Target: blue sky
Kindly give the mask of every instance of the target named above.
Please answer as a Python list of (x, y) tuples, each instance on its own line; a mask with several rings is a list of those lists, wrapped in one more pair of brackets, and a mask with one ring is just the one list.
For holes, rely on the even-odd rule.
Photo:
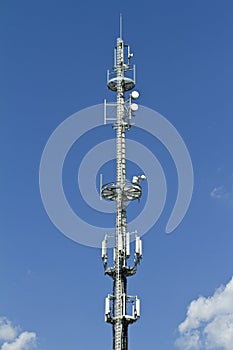
[[(155, 226), (143, 237), (144, 257), (137, 275), (129, 281), (129, 293), (139, 295), (142, 301), (142, 317), (130, 330), (130, 349), (153, 348), (163, 350), (175, 350), (177, 338), (181, 350), (214, 349), (231, 350), (227, 341), (221, 343), (221, 334), (226, 334), (225, 324), (232, 326), (233, 312), (229, 306), (229, 296), (232, 292), (233, 196), (232, 132), (233, 30), (233, 5), (231, 1), (158, 1), (132, 2), (120, 1), (80, 2), (72, 0), (44, 1), (3, 1), (0, 5), (0, 44), (1, 48), (0, 67), (1, 83), (0, 88), (1, 142), (1, 180), (0, 291), (0, 345), (2, 350), (33, 349), (36, 340), (38, 350), (70, 350), (95, 347), (103, 350), (111, 348), (111, 327), (104, 323), (104, 298), (112, 289), (112, 281), (103, 275), (99, 249), (82, 246), (68, 239), (58, 231), (48, 218), (41, 200), (38, 181), (40, 159), (47, 140), (56, 127), (70, 115), (86, 107), (101, 103), (105, 97), (112, 100), (113, 96), (106, 88), (106, 70), (112, 67), (113, 49), (118, 32), (119, 12), (124, 16), (124, 39), (131, 45), (137, 67), (137, 88), (141, 93), (139, 103), (158, 111), (174, 125), (183, 138), (192, 158), (195, 180), (193, 196), (189, 210), (180, 226), (170, 235), (165, 235), (165, 227), (174, 202), (177, 189), (177, 180), (172, 161), (156, 142), (150, 146), (163, 165), (168, 184), (168, 196), (164, 211)], [(71, 179), (66, 178), (67, 192), (72, 194), (74, 174), (68, 163), (67, 174)], [(190, 306), (189, 315), (186, 319), (187, 308), (193, 300), (196, 307)], [(70, 156), (70, 165), (75, 154), (75, 147)], [(203, 303), (210, 305), (204, 314)], [(89, 150), (88, 138), (83, 145)]]

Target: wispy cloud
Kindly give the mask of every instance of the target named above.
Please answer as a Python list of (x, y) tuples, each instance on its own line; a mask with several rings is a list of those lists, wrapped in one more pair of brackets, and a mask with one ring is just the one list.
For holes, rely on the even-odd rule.
[(12, 325), (12, 323), (5, 317), (0, 317), (0, 336), (1, 350), (32, 350), (37, 349), (36, 340), (36, 333), (32, 332), (29, 332), (25, 331), (20, 333), (19, 328)]
[(219, 172), (218, 170), (219, 179), (217, 180), (219, 184), (213, 188), (210, 192), (210, 197), (214, 200), (223, 200), (227, 202), (233, 203), (233, 173), (228, 171), (229, 172), (224, 171), (224, 169), (220, 168)]
[(227, 188), (226, 186), (222, 185), (221, 186), (215, 187), (214, 187), (210, 193), (210, 197), (214, 199), (222, 199), (231, 201), (233, 198), (233, 188)]
[(233, 350), (233, 277), (226, 286), (222, 286), (211, 296), (206, 298), (202, 296), (197, 299), (192, 301), (188, 307), (186, 318), (178, 327), (179, 333), (179, 337), (176, 341), (176, 345), (182, 350), (199, 350), (203, 349), (214, 350), (220, 349), (225, 350)]
[(222, 186), (214, 187), (212, 191), (210, 192), (210, 196), (214, 199), (221, 199), (226, 197), (227, 196), (227, 192), (223, 185)]

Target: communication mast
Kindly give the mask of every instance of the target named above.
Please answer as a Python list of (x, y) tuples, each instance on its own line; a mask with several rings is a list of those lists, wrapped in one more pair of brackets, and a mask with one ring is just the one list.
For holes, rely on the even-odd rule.
[[(108, 103), (104, 100), (104, 123), (115, 120), (113, 126), (116, 131), (116, 178), (114, 182), (104, 184), (101, 188), (101, 197), (107, 200), (115, 201), (116, 205), (115, 244), (113, 251), (113, 267), (108, 267), (108, 243), (111, 235), (106, 235), (102, 243), (102, 258), (106, 275), (109, 275), (113, 280), (113, 294), (109, 294), (105, 300), (105, 321), (113, 325), (113, 350), (128, 350), (128, 325), (136, 322), (140, 315), (140, 299), (136, 296), (127, 295), (127, 278), (135, 274), (142, 257), (142, 242), (136, 231), (131, 233), (127, 231), (127, 202), (140, 199), (142, 192), (140, 181), (146, 179), (145, 175), (133, 176), (132, 180), (128, 181), (126, 175), (126, 132), (130, 130), (131, 126), (131, 120), (138, 108), (138, 105), (133, 100), (137, 99), (140, 94), (136, 91), (128, 92), (135, 88), (135, 65), (131, 66), (131, 60), (133, 56), (130, 50), (130, 46), (125, 43), (122, 37), (122, 20), (120, 17), (120, 36), (114, 49), (114, 62), (113, 71), (107, 73), (107, 85), (110, 90), (116, 93), (116, 103)], [(135, 241), (135, 249), (133, 263), (130, 265), (129, 261), (130, 255), (130, 241)], [(107, 116), (107, 106), (116, 106), (116, 114), (113, 119)]]

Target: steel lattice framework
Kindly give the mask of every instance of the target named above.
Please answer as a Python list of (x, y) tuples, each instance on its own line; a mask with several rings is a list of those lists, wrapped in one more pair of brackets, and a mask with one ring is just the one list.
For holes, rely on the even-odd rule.
[[(142, 194), (142, 189), (139, 181), (147, 178), (143, 175), (133, 177), (132, 181), (128, 181), (126, 177), (126, 131), (129, 131), (131, 126), (131, 119), (137, 109), (137, 105), (131, 101), (139, 97), (136, 91), (130, 92), (127, 100), (125, 94), (135, 87), (135, 66), (131, 67), (131, 59), (133, 55), (130, 51), (130, 46), (125, 44), (120, 33), (114, 52), (114, 65), (112, 73), (108, 71), (107, 80), (108, 88), (117, 94), (116, 103), (104, 103), (105, 109), (105, 124), (109, 120), (115, 119), (114, 127), (116, 131), (116, 181), (103, 185), (101, 189), (101, 196), (105, 199), (115, 201), (116, 205), (115, 244), (113, 258), (113, 267), (108, 267), (108, 245), (109, 235), (106, 235), (102, 243), (102, 258), (106, 274), (112, 277), (113, 281), (113, 295), (109, 294), (105, 302), (105, 321), (113, 325), (113, 350), (128, 350), (128, 325), (135, 322), (140, 316), (140, 301), (137, 296), (131, 296), (127, 295), (127, 278), (135, 274), (139, 263), (142, 257), (142, 243), (136, 231), (131, 233), (127, 232), (127, 202), (140, 198)], [(130, 241), (135, 241), (135, 250), (133, 263), (129, 266), (130, 250)], [(116, 116), (113, 118), (107, 118), (107, 106), (116, 106)]]

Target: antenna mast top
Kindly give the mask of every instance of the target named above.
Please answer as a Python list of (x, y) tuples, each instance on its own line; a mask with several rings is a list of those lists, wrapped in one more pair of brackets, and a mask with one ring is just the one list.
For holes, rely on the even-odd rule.
[(122, 39), (122, 25), (123, 27), (122, 18), (122, 14), (120, 14), (120, 39)]

